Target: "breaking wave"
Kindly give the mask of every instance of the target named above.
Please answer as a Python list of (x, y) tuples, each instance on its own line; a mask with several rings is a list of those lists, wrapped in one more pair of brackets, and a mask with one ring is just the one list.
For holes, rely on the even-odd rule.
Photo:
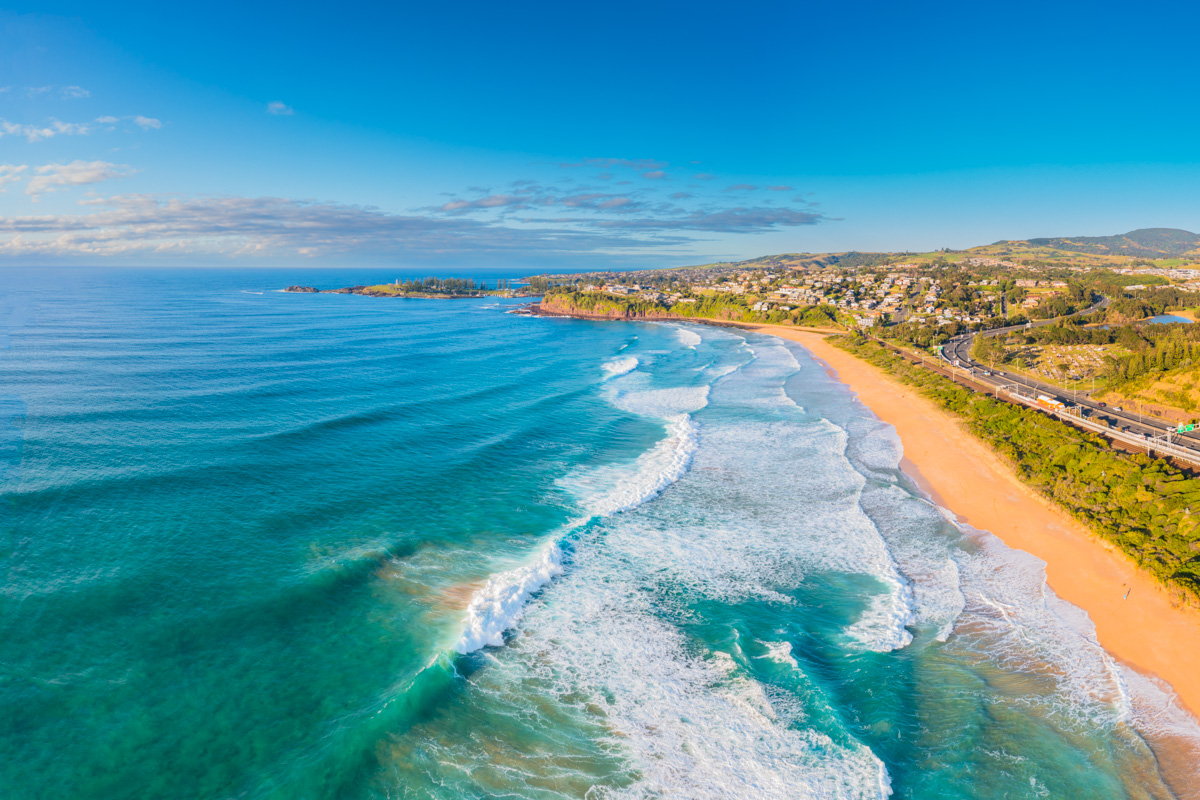
[(601, 365), (606, 380), (624, 375), (632, 371), (637, 368), (639, 361), (636, 357), (629, 356), (614, 359)]
[(699, 443), (699, 431), (688, 413), (679, 413), (666, 418), (667, 436), (630, 465), (617, 465), (596, 469), (562, 481), (563, 486), (580, 498), (580, 505), (585, 514), (565, 526), (564, 530), (544, 547), (534, 561), (494, 576), (473, 597), (467, 609), (463, 632), (454, 647), (457, 652), (465, 654), (487, 646), (502, 646), (504, 632), (514, 627), (520, 619), (528, 599), (563, 571), (563, 543), (592, 520), (632, 510), (652, 500), (680, 479), (688, 470)]

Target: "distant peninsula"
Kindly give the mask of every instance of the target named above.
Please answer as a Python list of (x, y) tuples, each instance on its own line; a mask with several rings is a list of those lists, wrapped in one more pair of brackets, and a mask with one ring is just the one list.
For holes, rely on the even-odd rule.
[(524, 285), (514, 287), (510, 280), (500, 279), (494, 288), (489, 288), (484, 281), (471, 278), (425, 278), (425, 279), (370, 285), (360, 285), (331, 289), (319, 289), (313, 286), (297, 285), (288, 286), (282, 291), (290, 293), (319, 293), (354, 294), (375, 297), (388, 297), (434, 299), (450, 299), (496, 297), (516, 297), (529, 296), (529, 288)]

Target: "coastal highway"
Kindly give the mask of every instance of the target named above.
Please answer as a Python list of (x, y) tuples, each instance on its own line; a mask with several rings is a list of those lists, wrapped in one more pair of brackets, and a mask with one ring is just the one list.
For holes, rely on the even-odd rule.
[[(1014, 384), (1035, 395), (1043, 394), (1090, 411), (1092, 419), (1105, 416), (1118, 431), (1123, 430), (1136, 435), (1150, 437), (1163, 437), (1169, 431), (1173, 431), (1177, 425), (1133, 412), (1126, 407), (1119, 411), (1110, 405), (1102, 406), (1099, 402), (1092, 400), (1086, 391), (1066, 391), (1060, 387), (1024, 376), (988, 367), (970, 357), (975, 336), (997, 336), (1024, 329), (1026, 324), (961, 335), (952, 339), (943, 347), (942, 357), (950, 365), (955, 365), (970, 372), (972, 381), (989, 386), (993, 391), (1001, 387)], [(1171, 438), (1172, 444), (1195, 453), (1196, 460), (1200, 464), (1200, 431), (1184, 434), (1174, 434)], [(1089, 313), (1107, 306), (1109, 299), (1105, 298), (1078, 314)], [(1038, 327), (1062, 321), (1062, 317), (1034, 322), (1028, 327)]]

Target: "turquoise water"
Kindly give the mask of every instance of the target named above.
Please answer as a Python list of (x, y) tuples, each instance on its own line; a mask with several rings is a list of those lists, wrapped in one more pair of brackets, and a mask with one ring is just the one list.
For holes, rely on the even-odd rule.
[[(1096, 645), (1087, 617), (1048, 592), (1039, 561), (951, 522), (899, 473), (900, 443), (797, 345), (726, 329), (527, 318), (505, 313), (513, 302), (395, 300), (271, 291), (298, 278), (271, 272), (3, 272), (0, 450), (3, 454), (0, 631), (0, 782), (6, 798), (467, 798), (478, 797), (1171, 798), (1155, 752), (1187, 763), (1196, 729), (1165, 688), (1115, 663)], [(375, 278), (311, 273), (302, 282), (331, 287)], [(1185, 797), (1195, 776), (1174, 771), (1174, 790)]]
[(1154, 323), (1161, 324), (1184, 323), (1190, 324), (1194, 321), (1188, 318), (1176, 315), (1166, 314), (1149, 317), (1147, 321)]

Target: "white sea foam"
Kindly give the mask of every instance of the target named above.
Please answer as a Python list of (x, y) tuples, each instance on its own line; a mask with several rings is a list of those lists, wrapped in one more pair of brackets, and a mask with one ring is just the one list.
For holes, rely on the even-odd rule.
[(572, 522), (542, 549), (535, 561), (491, 577), (485, 586), (474, 595), (466, 612), (463, 632), (455, 646), (459, 653), (468, 653), (486, 646), (502, 646), (504, 632), (515, 627), (529, 598), (562, 572), (562, 552), (559, 542), (592, 519), (629, 511), (651, 500), (682, 477), (687, 471), (698, 444), (698, 430), (688, 414), (677, 414), (667, 421), (668, 435), (631, 465), (619, 465), (598, 469), (562, 482), (583, 497), (581, 504), (587, 515)]
[(702, 343), (702, 338), (699, 334), (692, 330), (684, 327), (676, 327), (675, 332), (680, 344), (693, 349)]
[(604, 373), (604, 377), (606, 380), (624, 375), (636, 369), (639, 364), (639, 360), (635, 357), (631, 356), (626, 356), (613, 359), (602, 364), (601, 368)]
[(699, 441), (698, 429), (688, 414), (679, 414), (668, 419), (668, 436), (649, 451), (638, 458), (632, 468), (622, 465), (597, 469), (565, 479), (560, 483), (580, 497), (580, 505), (593, 517), (604, 517), (634, 509), (651, 500), (680, 479), (687, 472)]
[(461, 654), (469, 653), (486, 646), (499, 646), (503, 644), (503, 634), (518, 622), (530, 597), (556, 576), (562, 574), (562, 551), (556, 542), (550, 542), (542, 550), (537, 560), (491, 577), (483, 587), (475, 593), (467, 609), (463, 631), (454, 649)]
[(837, 798), (873, 800), (891, 795), (886, 767), (866, 746), (839, 744), (816, 730), (794, 726), (762, 686), (744, 676), (731, 657), (719, 651), (694, 656), (679, 629), (661, 620), (640, 587), (646, 576), (665, 565), (659, 559), (635, 566), (602, 547), (582, 550), (578, 565), (557, 584), (553, 598), (538, 599), (530, 608), (531, 633), (517, 638), (504, 660), (515, 672), (506, 676), (506, 685), (540, 683), (558, 696), (600, 715), (610, 733), (608, 744), (628, 760), (639, 780), (626, 787), (595, 787), (594, 796), (609, 798), (679, 797), (683, 798)]
[(778, 663), (798, 669), (799, 665), (792, 653), (792, 646), (790, 642), (784, 641), (780, 642), (770, 641), (762, 641), (761, 643), (768, 651), (766, 655), (762, 656)]
[(666, 420), (682, 414), (693, 413), (707, 406), (710, 389), (708, 385), (653, 388), (650, 376), (643, 373), (632, 373), (607, 383), (609, 401), (619, 408), (631, 413)]

